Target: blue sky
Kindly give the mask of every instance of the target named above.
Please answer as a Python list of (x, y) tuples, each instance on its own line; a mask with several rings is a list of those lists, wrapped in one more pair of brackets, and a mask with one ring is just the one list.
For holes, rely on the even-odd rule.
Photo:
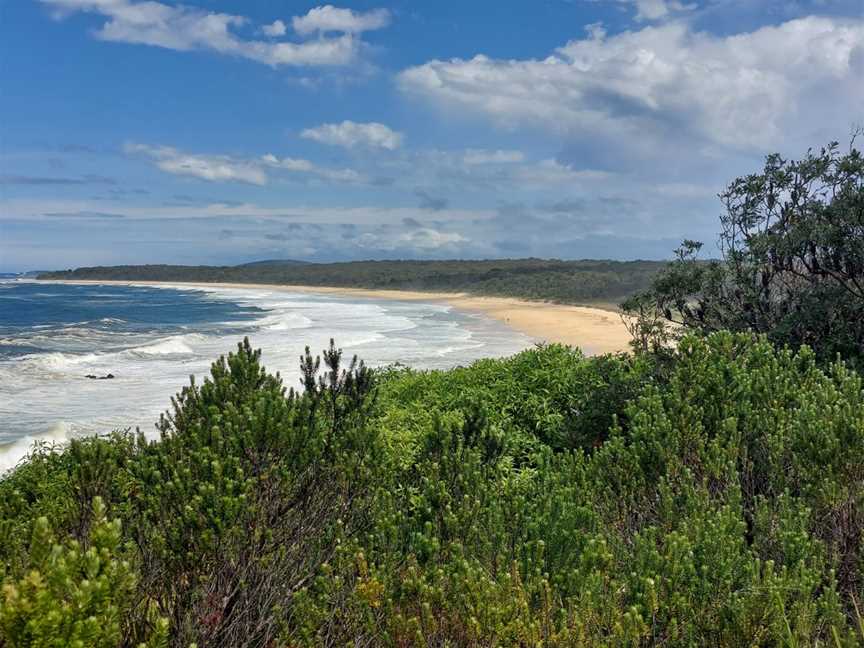
[(683, 237), (714, 243), (721, 206), (715, 195), (735, 176), (757, 170), (764, 155), (775, 150), (793, 156), (833, 139), (846, 140), (853, 125), (864, 122), (864, 0), (568, 0), (310, 3), (287, 1), (0, 0), (0, 271), (121, 263), (235, 263), (264, 258), (295, 258), (324, 261), (375, 258), (479, 258), (536, 256), (566, 258), (665, 258)]

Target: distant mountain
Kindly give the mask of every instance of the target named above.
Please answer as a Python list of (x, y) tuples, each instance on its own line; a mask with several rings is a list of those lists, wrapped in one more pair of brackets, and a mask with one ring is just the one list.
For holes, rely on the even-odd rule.
[(272, 266), (289, 266), (310, 265), (310, 262), (300, 260), (284, 259), (273, 259), (269, 260), (262, 260), (240, 264), (234, 267)]

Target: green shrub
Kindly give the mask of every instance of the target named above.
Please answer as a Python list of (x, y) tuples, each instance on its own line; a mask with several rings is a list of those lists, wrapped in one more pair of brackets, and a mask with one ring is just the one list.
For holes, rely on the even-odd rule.
[(789, 160), (776, 153), (767, 157), (762, 171), (734, 179), (720, 196), (725, 211), (720, 219), (719, 249), (723, 259), (706, 261), (697, 259), (702, 243), (686, 240), (676, 252), (676, 259), (652, 278), (650, 289), (631, 297), (621, 306), (632, 315), (631, 328), (638, 348), (647, 349), (658, 346), (683, 331), (715, 332), (722, 330), (763, 333), (776, 345), (809, 346), (824, 365), (841, 355), (848, 363), (864, 364), (864, 235), (864, 158), (853, 137), (848, 150), (842, 150), (835, 141), (818, 151), (809, 150), (800, 160)]
[(343, 537), (364, 523), (370, 486), (379, 451), (376, 431), (367, 425), (376, 392), (370, 371), (355, 361), (344, 369), (340, 351), (332, 345), (324, 354), (324, 373), (319, 376), (321, 363), (307, 352), (302, 361), (305, 393), (287, 392), (278, 376), (269, 375), (260, 364), (260, 351), (253, 351), (247, 340), (233, 353), (213, 364), (210, 377), (199, 387), (194, 382), (173, 401), (173, 411), (160, 419), (161, 440), (147, 444), (142, 440), (128, 470), (135, 490), (131, 497), (131, 530), (145, 573), (141, 587), (170, 616), (174, 645), (268, 645), (282, 624), (293, 593), (312, 577)]
[[(161, 423), (162, 437), (153, 443), (123, 435), (38, 452), (0, 483), (0, 528), (11, 546), (2, 546), (7, 584), (2, 630), (9, 645), (40, 645), (21, 628), (42, 626), (24, 611), (66, 599), (82, 602), (52, 632), (94, 632), (104, 646), (155, 640), (168, 625), (171, 646), (414, 646), (855, 646), (864, 642), (859, 602), (864, 594), (864, 392), (861, 376), (840, 363), (824, 367), (810, 350), (776, 350), (764, 338), (722, 333), (687, 338), (659, 355), (589, 357), (554, 344), (448, 371), (420, 372), (392, 367), (372, 374), (361, 364), (345, 364), (334, 345), (318, 360), (307, 353), (301, 360), (305, 391), (286, 391), (278, 377), (267, 375), (248, 343), (214, 364), (210, 378), (183, 391)], [(45, 574), (78, 559), (109, 534), (104, 584), (95, 598), (80, 598), (80, 576), (34, 590), (33, 569)], [(18, 533), (44, 534), (50, 526), (62, 538), (54, 564)], [(90, 495), (123, 521), (123, 532), (81, 507)]]
[(19, 467), (0, 481), (0, 575), (6, 571), (20, 571), (27, 555), (27, 539), (31, 537), (35, 520), (46, 517), (55, 533), (61, 536), (68, 536), (83, 542), (86, 538), (92, 519), (92, 502), (97, 495), (110, 508), (115, 502), (121, 509), (128, 500), (123, 482), (124, 466), (131, 452), (133, 438), (125, 433), (116, 433), (107, 437), (75, 438), (66, 448), (38, 443)]
[[(107, 521), (105, 503), (98, 497), (93, 500), (93, 524), (85, 545), (73, 539), (60, 545), (56, 542), (46, 517), (40, 517), (35, 521), (29, 556), (29, 563), (22, 577), (5, 581), (0, 609), (0, 630), (5, 643), (14, 648), (42, 648), (66, 646), (73, 648), (108, 648), (120, 645), (124, 638), (123, 629), (134, 602), (136, 575), (129, 562), (120, 557), (121, 529), (119, 520)], [(138, 645), (155, 647), (167, 644), (167, 620), (157, 619), (149, 640)]]

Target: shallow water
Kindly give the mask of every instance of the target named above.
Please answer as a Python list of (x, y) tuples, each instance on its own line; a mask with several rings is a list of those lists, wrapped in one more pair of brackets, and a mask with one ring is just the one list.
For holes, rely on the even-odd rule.
[[(155, 434), (154, 424), (175, 393), (194, 375), (201, 379), (218, 356), (232, 350), (245, 335), (263, 351), (263, 361), (268, 370), (281, 372), (287, 386), (299, 386), (299, 357), (307, 344), (317, 354), (333, 337), (348, 357), (355, 354), (372, 366), (400, 363), (418, 368), (448, 368), (483, 357), (509, 355), (532, 344), (531, 339), (485, 317), (459, 312), (440, 304), (292, 293), (263, 288), (249, 289), (57, 284), (31, 281), (0, 281), (0, 471), (16, 464), (36, 439), (59, 443), (75, 436), (139, 427), (146, 434)], [(112, 373), (114, 380), (88, 380), (87, 374), (102, 376)]]

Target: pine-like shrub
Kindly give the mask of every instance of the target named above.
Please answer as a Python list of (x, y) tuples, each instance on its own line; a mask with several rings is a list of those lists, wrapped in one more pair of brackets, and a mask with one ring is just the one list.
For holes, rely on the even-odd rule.
[[(35, 521), (29, 554), (29, 562), (23, 576), (4, 582), (0, 604), (0, 631), (5, 644), (13, 648), (44, 648), (66, 646), (73, 648), (110, 648), (121, 645), (124, 640), (124, 629), (135, 601), (136, 574), (129, 562), (121, 557), (121, 528), (119, 520), (108, 521), (104, 502), (97, 496), (92, 505), (93, 520), (91, 530), (84, 544), (72, 539), (61, 544), (56, 541), (47, 518), (41, 517)], [(148, 640), (139, 644), (141, 648), (167, 645), (168, 620), (153, 618)]]
[[(864, 642), (859, 602), (864, 594), (864, 393), (861, 376), (840, 362), (825, 367), (810, 350), (777, 350), (761, 337), (722, 333), (686, 338), (655, 361), (650, 355), (591, 358), (555, 344), (449, 371), (419, 372), (395, 367), (373, 373), (355, 361), (346, 366), (334, 345), (319, 358), (302, 357), (303, 392), (286, 391), (279, 377), (267, 374), (248, 342), (215, 364), (209, 378), (182, 391), (160, 423), (161, 439), (150, 442), (124, 434), (78, 442), (65, 450), (44, 448), (0, 482), (0, 534), (5, 584), (0, 644), (132, 646), (165, 637), (170, 646), (561, 646), (856, 646)], [(82, 505), (95, 497), (98, 511)]]

